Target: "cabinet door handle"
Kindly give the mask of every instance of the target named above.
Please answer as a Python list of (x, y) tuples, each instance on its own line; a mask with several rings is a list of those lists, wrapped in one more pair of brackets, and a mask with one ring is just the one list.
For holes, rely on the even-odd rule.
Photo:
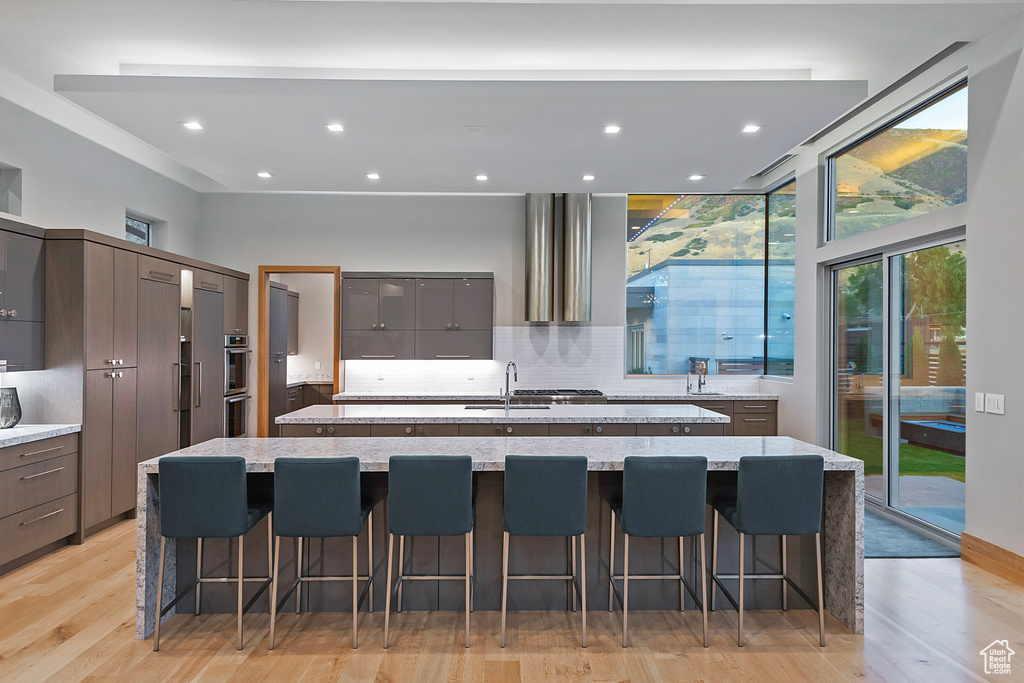
[(688, 426), (686, 427), (684, 427), (684, 433), (688, 434), (691, 432), (691, 428)]
[(603, 433), (603, 427), (599, 426), (595, 428), (595, 432), (599, 434), (602, 433)]
[(457, 331), (460, 327), (460, 324), (456, 323), (454, 326)]
[(175, 373), (177, 381), (177, 386), (171, 388), (174, 388), (172, 403), (173, 407), (173, 412), (179, 413), (181, 388), (181, 364), (176, 362), (177, 363), (172, 363), (172, 367), (175, 368)]
[(218, 284), (204, 281), (201, 281), (199, 286), (219, 291), (220, 287)]
[(196, 362), (197, 370), (197, 395), (195, 408), (201, 408), (202, 390), (202, 362)]
[(452, 329), (452, 323), (447, 323), (447, 329), (450, 330)]
[(16, 309), (10, 309), (7, 314), (10, 317), (16, 317), (17, 313)]
[(495, 427), (495, 434), (501, 434), (501, 427)]
[(61, 513), (64, 511), (64, 507), (58, 510), (41, 516), (35, 519), (25, 522), (21, 522), (20, 526), (26, 526), (31, 524)]
[(321, 427), (317, 427), (316, 429), (316, 433), (318, 434), (322, 434), (323, 432), (323, 428)]
[(745, 423), (746, 422), (766, 422), (768, 418), (744, 418)]
[(377, 329), (377, 323), (372, 323), (372, 329)]
[(328, 427), (327, 431), (329, 435), (330, 434), (334, 434), (336, 430), (335, 429), (334, 427)]
[(441, 359), (466, 359), (470, 358), (470, 354), (438, 354), (434, 357)]
[(767, 409), (767, 405), (744, 405), (745, 410), (746, 409)]
[(168, 280), (168, 281), (173, 280), (174, 276), (171, 274), (150, 270), (149, 275), (154, 278)]
[(404, 431), (405, 431), (406, 434), (411, 434), (412, 432), (412, 428), (410, 427), (406, 427)]
[(679, 432), (680, 431), (678, 426), (673, 426), (672, 429), (672, 433), (674, 434), (678, 434)]
[(379, 326), (379, 329), (383, 330), (385, 329), (385, 325), (382, 321)]
[(373, 359), (392, 359), (396, 357), (394, 354), (390, 355), (363, 354), (360, 358)]
[(21, 457), (30, 457), (56, 451), (62, 450), (63, 446), (57, 446), (41, 450), (28, 453), (21, 454), (20, 458)]
[(64, 470), (65, 468), (63, 466), (43, 472), (31, 475), (21, 477), (21, 481), (30, 480), (39, 477), (54, 473)]
[(585, 426), (583, 431), (584, 431), (585, 434), (589, 434), (591, 431), (591, 427), (589, 426)]
[(420, 426), (416, 430), (418, 434), (423, 434), (424, 432), (424, 427)]
[(511, 426), (507, 426), (506, 428), (506, 432), (509, 434), (513, 433), (513, 427)]

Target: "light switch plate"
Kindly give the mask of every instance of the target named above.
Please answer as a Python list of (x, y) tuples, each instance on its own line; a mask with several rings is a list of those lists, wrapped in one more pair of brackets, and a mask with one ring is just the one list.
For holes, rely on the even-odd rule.
[(976, 412), (985, 412), (985, 394), (982, 392), (975, 392), (975, 408)]
[(993, 414), (1004, 414), (1004, 395), (996, 394), (985, 394), (985, 412)]
[(321, 369), (321, 362), (315, 362), (314, 365), (315, 365), (315, 369), (317, 370)]

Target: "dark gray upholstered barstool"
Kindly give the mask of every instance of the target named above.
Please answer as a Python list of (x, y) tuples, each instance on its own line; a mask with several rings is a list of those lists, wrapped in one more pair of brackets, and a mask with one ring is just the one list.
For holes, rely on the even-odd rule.
[[(614, 608), (613, 596), (619, 599), (623, 614), (623, 647), (627, 647), (628, 590), (630, 580), (676, 580), (680, 582), (680, 611), (684, 610), (684, 597), (687, 590), (703, 614), (703, 645), (708, 648), (707, 581), (705, 562), (705, 546), (707, 458), (700, 456), (627, 456), (624, 460), (621, 496), (612, 496), (608, 500), (612, 513), (610, 521), (609, 588), (609, 612)], [(629, 575), (629, 541), (631, 536), (664, 538), (678, 537), (679, 574)], [(699, 600), (694, 590), (687, 582), (684, 575), (684, 537), (696, 537), (700, 547), (700, 569), (702, 596)], [(624, 531), (622, 593), (618, 593), (614, 575), (615, 519)]]
[[(465, 627), (465, 647), (470, 647), (470, 621), (473, 562), (473, 487), (472, 460), (470, 456), (423, 456), (390, 456), (389, 461), (388, 490), (388, 567), (384, 647), (389, 645), (390, 610), (392, 594), (398, 591), (398, 606), (401, 610), (401, 586), (405, 580), (464, 580), (466, 604)], [(394, 538), (397, 534), (403, 551), (405, 536), (465, 536), (465, 575), (411, 575), (404, 572), (404, 551), (400, 553), (398, 582), (393, 589), (392, 580)]]
[[(712, 544), (712, 579), (738, 612), (738, 646), (744, 646), (743, 624), (744, 581), (748, 579), (769, 579), (782, 581), (783, 610), (788, 609), (787, 584), (810, 604), (815, 604), (787, 575), (786, 536), (815, 535), (819, 628), (820, 646), (825, 646), (820, 532), (821, 528), (824, 460), (821, 455), (792, 455), (787, 456), (749, 456), (740, 458), (735, 496), (719, 494), (711, 502), (714, 509)], [(744, 540), (746, 535), (781, 535), (781, 571), (777, 574), (744, 574)], [(739, 533), (738, 574), (717, 574), (717, 561), (719, 516), (724, 517)], [(721, 579), (738, 579), (738, 600), (734, 600), (721, 583)], [(712, 610), (716, 603), (712, 596)]]
[[(292, 593), (296, 592), (295, 611), (300, 612), (302, 583), (310, 581), (352, 581), (352, 648), (358, 648), (357, 610), (365, 597), (369, 596), (369, 612), (373, 611), (373, 577), (375, 573), (373, 550), (373, 508), (382, 499), (363, 492), (360, 481), (360, 463), (357, 457), (317, 458), (284, 457), (275, 460), (274, 486), (275, 516), (275, 559), (269, 649), (275, 649), (276, 613)], [(311, 578), (302, 576), (302, 545), (304, 537), (331, 538), (350, 536), (352, 543), (352, 574), (347, 576), (319, 576)], [(281, 537), (296, 538), (296, 581), (279, 600), (278, 596), (280, 549)], [(358, 575), (358, 536), (365, 525), (367, 529), (368, 571), (366, 575)], [(359, 580), (367, 581), (361, 595), (358, 591)]]
[[(586, 648), (586, 586), (585, 545), (587, 481), (587, 458), (583, 456), (531, 456), (509, 455), (505, 459), (503, 517), (501, 647), (505, 647), (506, 617), (508, 580), (568, 580), (573, 588), (573, 612), (576, 608), (576, 594), (580, 594), (582, 621), (582, 646)], [(572, 573), (567, 575), (509, 575), (508, 568), (510, 535), (529, 536), (559, 536), (571, 538), (571, 557)], [(579, 574), (576, 570), (576, 540), (579, 536), (580, 553)]]
[[(161, 544), (157, 586), (157, 602), (154, 638), (154, 651), (159, 651), (161, 618), (194, 587), (196, 595), (196, 615), (200, 610), (200, 588), (203, 583), (237, 583), (237, 649), (243, 648), (242, 615), (251, 607), (273, 580), (272, 507), (269, 501), (255, 501), (250, 499), (246, 483), (245, 458), (229, 456), (168, 456), (159, 461), (160, 521)], [(197, 538), (197, 578), (190, 586), (180, 593), (166, 606), (162, 608), (162, 594), (166, 538)], [(207, 578), (202, 577), (203, 538), (238, 538), (238, 558), (237, 577)], [(268, 577), (243, 577), (243, 541), (245, 534), (268, 515)], [(243, 608), (243, 586), (245, 581), (258, 581), (263, 584)]]

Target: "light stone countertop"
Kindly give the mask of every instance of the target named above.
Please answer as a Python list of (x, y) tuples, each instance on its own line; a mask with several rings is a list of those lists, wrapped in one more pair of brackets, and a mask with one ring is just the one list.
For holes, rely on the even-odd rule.
[[(707, 457), (709, 470), (736, 470), (741, 457), (804, 454), (820, 454), (825, 458), (825, 471), (850, 471), (862, 475), (864, 462), (815, 445), (786, 437), (694, 437), (443, 437), (421, 438), (393, 437), (371, 438), (253, 438), (215, 439), (176, 452), (170, 455), (242, 456), (246, 459), (248, 472), (272, 472), (274, 460), (279, 457), (359, 457), (362, 472), (387, 472), (389, 456), (397, 454), (410, 455), (466, 454), (473, 458), (473, 469), (477, 471), (503, 471), (505, 455), (542, 455), (585, 454), (589, 460), (588, 469), (594, 471), (621, 470), (624, 458), (631, 455), (701, 455)], [(159, 457), (139, 464), (142, 474), (159, 474)]]
[(20, 424), (12, 428), (0, 430), (0, 447), (14, 446), (32, 442), (79, 432), (81, 431), (81, 425), (77, 424)]
[[(423, 394), (401, 394), (382, 392), (341, 392), (333, 396), (333, 400), (356, 401), (464, 401), (469, 402), (504, 401), (504, 396), (497, 394), (447, 394), (443, 393)], [(774, 394), (731, 392), (712, 394), (708, 393), (672, 394), (650, 392), (652, 393), (606, 394), (606, 398), (611, 401), (677, 401), (706, 400), (710, 401), (741, 400), (778, 400), (780, 395)]]
[(468, 409), (466, 404), (442, 405), (413, 405), (352, 404), (348, 405), (316, 405), (297, 410), (278, 417), (274, 421), (279, 425), (302, 424), (394, 424), (413, 423), (450, 424), (599, 423), (635, 424), (670, 423), (730, 423), (730, 417), (693, 405), (617, 405), (597, 404), (575, 405), (552, 405), (548, 407), (519, 407), (506, 411), (503, 406), (494, 406), (486, 410)]

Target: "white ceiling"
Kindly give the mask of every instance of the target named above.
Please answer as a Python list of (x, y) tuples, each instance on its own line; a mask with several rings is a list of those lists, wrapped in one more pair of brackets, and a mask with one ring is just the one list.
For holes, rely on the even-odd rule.
[[(699, 171), (708, 175), (705, 189), (727, 189), (753, 174), (867, 94), (873, 94), (954, 42), (976, 40), (1022, 10), (1021, 2), (830, 2), (810, 0), (785, 5), (756, 0), (748, 4), (679, 2), (645, 5), (585, 2), (512, 4), (222, 0), (4, 0), (0, 28), (0, 66), (49, 91), (57, 74), (113, 76), (117, 79), (61, 78), (58, 90), (63, 95), (232, 190), (482, 191), (473, 174), (488, 173), (487, 191), (564, 190), (585, 171), (598, 175), (592, 191), (677, 191), (677, 177)], [(207, 121), (209, 130), (187, 138), (177, 123), (187, 117)], [(734, 118), (767, 124), (757, 136), (738, 136)], [(333, 138), (322, 130), (327, 117), (344, 121), (347, 131)], [(625, 127), (618, 139), (605, 138), (598, 128), (614, 119)], [(382, 173), (382, 182), (369, 187), (364, 176), (371, 165)], [(464, 124), (485, 124), (484, 134), (465, 134)], [(128, 78), (127, 75), (193, 76), (189, 79)], [(267, 183), (253, 175), (264, 168), (276, 176)], [(742, 80), (771, 81), (753, 87)]]

